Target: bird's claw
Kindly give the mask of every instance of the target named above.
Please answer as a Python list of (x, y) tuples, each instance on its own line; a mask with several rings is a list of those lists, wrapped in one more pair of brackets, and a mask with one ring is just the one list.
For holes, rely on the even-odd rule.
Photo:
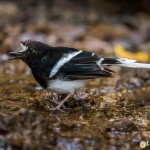
[(56, 110), (64, 113), (66, 112), (59, 107), (57, 106), (55, 107), (49, 107), (50, 110), (56, 111)]
[(53, 103), (58, 104), (56, 107), (52, 108), (49, 107), (50, 110), (58, 110), (62, 112), (66, 112), (61, 109), (62, 106), (65, 110), (67, 109), (64, 105), (64, 104), (68, 99), (69, 98), (70, 98), (72, 94), (71, 92), (68, 96), (61, 101), (57, 101), (51, 100)]
[[(52, 102), (59, 105), (61, 102), (62, 101), (58, 101), (50, 100)], [(65, 105), (63, 103), (60, 107), (61, 107), (66, 110), (70, 108), (65, 107)], [(57, 106), (56, 105), (56, 107), (57, 107)], [(60, 109), (61, 108), (59, 108), (59, 109)]]

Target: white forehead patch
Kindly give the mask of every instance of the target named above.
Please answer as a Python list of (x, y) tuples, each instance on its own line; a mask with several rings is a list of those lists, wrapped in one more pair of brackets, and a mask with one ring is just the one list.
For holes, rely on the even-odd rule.
[(21, 43), (20, 42), (21, 50), (20, 52), (23, 52), (27, 50), (28, 48), (28, 47)]
[(91, 56), (94, 56), (96, 54), (94, 53), (93, 52)]

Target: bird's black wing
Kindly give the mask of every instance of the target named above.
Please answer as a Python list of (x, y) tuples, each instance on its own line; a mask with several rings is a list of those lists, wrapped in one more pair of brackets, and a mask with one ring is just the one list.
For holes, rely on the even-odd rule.
[(82, 52), (74, 57), (68, 62), (66, 63), (60, 68), (59, 72), (61, 75), (61, 73), (65, 75), (68, 80), (75, 80), (92, 79), (102, 77), (111, 77), (113, 71), (110, 70), (106, 68), (100, 68), (97, 64), (96, 62), (100, 59), (96, 54), (90, 52), (82, 51)]

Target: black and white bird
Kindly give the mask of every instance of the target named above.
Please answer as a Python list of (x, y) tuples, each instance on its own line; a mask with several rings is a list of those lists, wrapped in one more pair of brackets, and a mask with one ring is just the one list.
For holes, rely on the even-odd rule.
[(116, 65), (125, 67), (138, 68), (150, 68), (150, 64), (136, 63), (136, 60), (133, 60), (121, 58), (103, 58), (99, 56), (94, 53), (89, 52), (67, 47), (53, 47), (43, 43), (31, 40), (26, 40), (28, 41), (21, 42), (21, 51), (17, 52), (13, 52), (9, 53), (10, 59), (22, 59), (31, 69), (34, 77), (37, 82), (46, 90), (62, 94), (68, 94), (66, 98), (61, 101), (55, 108), (52, 108), (52, 110), (60, 110), (65, 101), (69, 99), (74, 92), (78, 89), (85, 86), (86, 83), (91, 79), (99, 78), (104, 77), (112, 77), (113, 71), (107, 68), (107, 66)]

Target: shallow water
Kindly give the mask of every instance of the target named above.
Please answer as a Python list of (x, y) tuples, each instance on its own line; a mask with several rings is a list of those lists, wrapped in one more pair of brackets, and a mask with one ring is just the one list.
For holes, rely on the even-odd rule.
[(148, 80), (144, 80), (137, 75), (135, 76), (135, 70), (130, 70), (130, 74), (128, 70), (121, 70), (120, 75), (116, 75), (114, 78), (108, 79), (97, 79), (90, 82), (85, 89), (79, 91), (65, 104), (69, 109), (64, 113), (57, 111), (50, 111), (48, 106), (55, 106), (48, 99), (61, 99), (61, 97), (56, 95), (51, 95), (50, 93), (45, 97), (45, 90), (36, 90), (37, 83), (34, 80), (30, 72), (22, 62), (18, 61), (13, 61), (15, 62), (4, 63), (0, 70), (0, 145), (0, 149), (53, 149), (76, 150), (85, 149), (89, 150), (108, 149), (140, 149), (140, 142), (144, 140), (146, 149), (149, 149), (148, 143), (150, 139), (150, 85)]

